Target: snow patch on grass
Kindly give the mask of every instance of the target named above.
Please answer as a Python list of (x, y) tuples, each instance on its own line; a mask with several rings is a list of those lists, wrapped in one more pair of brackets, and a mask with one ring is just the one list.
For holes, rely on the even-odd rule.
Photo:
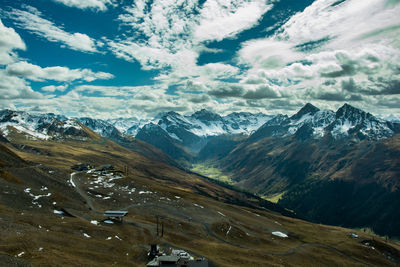
[(273, 235), (284, 238), (288, 238), (288, 235), (283, 233), (279, 231), (276, 231), (272, 232)]
[(151, 194), (154, 192), (148, 191), (141, 191), (139, 192), (140, 196), (142, 194)]
[(73, 176), (77, 173), (73, 172), (75, 173), (71, 173), (70, 178), (70, 182), (73, 187), (76, 187), (75, 183), (73, 181)]
[(64, 215), (64, 212), (60, 210), (54, 210), (53, 213), (55, 214)]

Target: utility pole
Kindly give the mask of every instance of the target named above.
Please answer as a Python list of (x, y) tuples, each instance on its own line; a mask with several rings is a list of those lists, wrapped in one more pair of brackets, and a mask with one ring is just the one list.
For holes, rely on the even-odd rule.
[(162, 228), (161, 237), (163, 237), (164, 231), (164, 224), (162, 220)]
[(157, 226), (156, 225), (157, 232), (157, 236), (159, 236), (159, 220), (158, 216), (156, 216), (156, 220)]

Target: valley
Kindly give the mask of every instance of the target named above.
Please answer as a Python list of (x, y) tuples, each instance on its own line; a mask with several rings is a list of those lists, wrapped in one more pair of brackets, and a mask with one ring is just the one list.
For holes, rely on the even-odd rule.
[[(182, 166), (195, 172), (254, 193), (267, 199), (277, 201), (286, 208), (293, 210), (304, 217), (315, 222), (358, 228), (369, 227), (381, 235), (385, 235), (395, 238), (399, 238), (397, 213), (390, 210), (399, 208), (397, 193), (399, 181), (398, 142), (399, 124), (378, 118), (369, 113), (345, 104), (335, 112), (330, 110), (321, 110), (311, 104), (307, 104), (291, 117), (284, 115), (266, 116), (246, 114), (233, 114), (223, 117), (203, 110), (190, 116), (184, 116), (171, 112), (159, 116), (159, 121), (153, 120), (150, 128), (142, 127), (136, 137), (160, 149)], [(349, 202), (338, 202), (336, 198), (322, 192), (332, 187), (338, 191), (341, 199)], [(299, 204), (306, 194), (311, 200), (303, 205)], [(314, 207), (314, 203), (320, 203), (321, 207)], [(358, 206), (354, 204), (354, 198), (359, 202)]]

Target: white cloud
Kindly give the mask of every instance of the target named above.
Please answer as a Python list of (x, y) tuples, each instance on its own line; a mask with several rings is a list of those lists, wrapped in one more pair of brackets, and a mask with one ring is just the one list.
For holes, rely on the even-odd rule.
[[(333, 49), (357, 49), (358, 45), (368, 42), (377, 41), (382, 41), (379, 33), (391, 26), (400, 25), (400, 20), (397, 18), (400, 11), (400, 5), (388, 6), (386, 0), (368, 0), (362, 1), (348, 0), (336, 6), (332, 6), (334, 1), (328, 0), (320, 0), (314, 2), (311, 6), (307, 7), (304, 11), (293, 16), (282, 28), (282, 32), (276, 36), (280, 39), (285, 39), (297, 44), (321, 39), (328, 36), (332, 38), (332, 42), (328, 42), (327, 47)], [(399, 33), (399, 28), (394, 28), (395, 32)]]
[(172, 67), (173, 71), (185, 70), (196, 67), (196, 62), (200, 51), (207, 50), (202, 42), (206, 41), (217, 40), (233, 37), (244, 30), (256, 25), (263, 14), (273, 6), (262, 0), (209, 0), (202, 5), (196, 0), (156, 0), (150, 3), (146, 0), (138, 0), (133, 3), (131, 7), (125, 8), (125, 13), (119, 16), (119, 20), (126, 26), (130, 27), (127, 37), (123, 35), (120, 39), (107, 42), (114, 54), (129, 61), (138, 60), (145, 69)]
[(119, 57), (129, 61), (138, 61), (142, 65), (143, 69), (148, 70), (157, 68), (158, 69), (170, 66), (179, 66), (179, 63), (183, 62), (182, 63), (187, 66), (188, 64), (193, 65), (198, 55), (194, 52), (186, 49), (183, 49), (175, 53), (171, 53), (168, 49), (148, 46), (149, 45), (138, 44), (134, 42), (130, 41), (123, 41), (117, 42), (113, 41), (109, 41), (109, 45), (112, 51)]
[(290, 62), (301, 59), (304, 56), (294, 51), (293, 48), (293, 44), (283, 41), (279, 41), (271, 39), (259, 39), (257, 40), (252, 40), (244, 43), (242, 48), (239, 52), (239, 63), (247, 64), (255, 67), (259, 67), (265, 69), (272, 69), (281, 68)]
[(61, 66), (41, 68), (40, 66), (34, 65), (24, 61), (14, 63), (10, 64), (6, 67), (6, 71), (8, 75), (21, 77), (35, 81), (51, 80), (58, 81), (63, 81), (68, 82), (76, 80), (82, 80), (90, 82), (99, 79), (110, 79), (114, 77), (112, 74), (103, 72), (94, 72), (89, 69), (70, 69), (66, 67), (59, 67)]
[(114, 5), (115, 1), (111, 0), (52, 0), (55, 2), (63, 4), (70, 7), (73, 7), (81, 9), (92, 9), (102, 11), (106, 11), (108, 5)]
[[(400, 93), (395, 87), (400, 79), (397, 74), (400, 60), (400, 18), (400, 5), (387, 5), (385, 0), (369, 0), (365, 1), (347, 0), (338, 5), (331, 5), (336, 1), (330, 0), (317, 0), (303, 11), (294, 15), (278, 30), (276, 34), (267, 38), (247, 41), (238, 53), (238, 62), (249, 66), (248, 71), (242, 75), (244, 83), (257, 84), (263, 84), (274, 90), (287, 100), (300, 99), (304, 101), (313, 101), (322, 106), (332, 107), (344, 101), (354, 102), (363, 100), (372, 103), (372, 95)], [(370, 110), (374, 110), (377, 106), (369, 105)]]
[(49, 92), (53, 92), (58, 91), (62, 92), (66, 90), (68, 86), (66, 85), (58, 85), (60, 86), (48, 85), (50, 86), (45, 86), (41, 88), (42, 91)]
[[(101, 118), (105, 118), (123, 116), (123, 117), (132, 116), (144, 118), (153, 116), (162, 111), (178, 110), (182, 111), (188, 108), (181, 99), (165, 94), (165, 89), (157, 87), (143, 86), (131, 87), (103, 86), (81, 85), (71, 89), (67, 94), (47, 101), (49, 106), (57, 106), (62, 109), (63, 113), (70, 114), (74, 114), (74, 116), (87, 116)], [(94, 93), (97, 97), (92, 97)]]
[(199, 68), (200, 68), (203, 75), (210, 78), (215, 79), (219, 78), (221, 79), (225, 78), (229, 78), (239, 73), (240, 72), (239, 68), (233, 66), (228, 64), (218, 63), (208, 63), (208, 64), (198, 67)]
[(18, 49), (25, 50), (26, 48), (25, 44), (21, 38), (17, 32), (16, 34), (15, 29), (4, 26), (0, 18), (0, 65), (4, 65), (13, 62), (17, 57), (13, 50)]
[(87, 94), (94, 94), (104, 97), (133, 97), (138, 94), (144, 91), (150, 91), (152, 87), (148, 86), (106, 86), (86, 85), (81, 85), (74, 88), (74, 91), (84, 95)]
[(41, 94), (32, 90), (32, 88), (28, 85), (26, 81), (17, 77), (9, 76), (4, 70), (0, 70), (0, 100), (5, 100), (28, 99), (37, 99), (42, 98)]
[[(24, 45), (1, 40), (17, 40), (19, 36), (10, 28), (0, 27), (9, 37), (0, 36), (0, 58), (8, 56), (7, 67), (1, 74), (0, 88), (3, 98), (18, 99), (15, 103), (44, 106), (50, 110), (59, 110), (68, 114), (87, 115), (100, 118), (122, 116), (150, 117), (161, 111), (171, 111), (192, 112), (202, 108), (224, 113), (234, 111), (252, 111), (287, 112), (298, 108), (308, 101), (325, 108), (337, 108), (344, 101), (358, 103), (373, 113), (376, 108), (400, 110), (397, 103), (399, 94), (400, 44), (400, 5), (390, 5), (384, 0), (348, 0), (333, 6), (334, 0), (317, 0), (303, 11), (293, 16), (285, 23), (281, 21), (275, 25), (280, 28), (275, 35), (261, 39), (249, 40), (243, 43), (234, 63), (227, 61), (198, 65), (199, 54), (205, 51), (209, 53), (215, 51), (207, 48), (207, 42), (236, 37), (241, 32), (256, 25), (271, 7), (269, 0), (210, 0), (206, 1), (190, 0), (135, 0), (119, 17), (121, 34), (113, 40), (103, 39), (104, 47), (111, 50), (116, 56), (129, 61), (138, 61), (144, 69), (161, 69), (153, 86), (106, 86), (82, 85), (82, 81), (113, 78), (111, 74), (83, 69), (70, 69), (62, 67), (40, 67), (23, 61), (15, 63), (18, 59), (12, 49), (24, 49)], [(77, 41), (72, 40), (74, 35), (47, 19), (37, 10), (27, 7), (28, 11), (15, 10), (10, 13), (17, 24), (40, 36), (76, 50), (94, 52), (101, 47), (100, 43), (88, 37), (81, 42), (87, 48), (72, 48)], [(38, 81), (51, 80), (65, 82), (69, 86), (66, 94), (66, 85), (51, 85), (42, 87), (41, 91), (50, 93), (58, 91), (57, 95), (35, 93), (29, 86), (28, 80)], [(90, 8), (101, 11), (105, 9), (87, 1), (52, 0), (79, 8)], [(79, 81), (79, 86), (73, 87), (70, 81)], [(102, 1), (106, 9), (112, 2)], [(169, 88), (177, 89), (171, 96)]]
[(42, 17), (42, 13), (33, 7), (27, 6), (28, 11), (14, 9), (8, 13), (11, 18), (16, 21), (16, 24), (20, 27), (30, 31), (30, 32), (46, 39), (51, 42), (55, 42), (60, 43), (64, 46), (68, 47), (71, 49), (86, 52), (97, 52), (96, 41), (85, 34), (81, 33), (70, 33), (66, 31), (61, 27), (56, 26), (54, 23)]
[(196, 40), (200, 42), (202, 41), (215, 40), (219, 41), (229, 37), (233, 37), (244, 30), (252, 27), (258, 23), (258, 22), (266, 12), (272, 8), (272, 5), (263, 0), (249, 1), (230, 0), (226, 1), (218, 0), (210, 0), (205, 2), (200, 12), (198, 25), (195, 26), (194, 31), (194, 36)]

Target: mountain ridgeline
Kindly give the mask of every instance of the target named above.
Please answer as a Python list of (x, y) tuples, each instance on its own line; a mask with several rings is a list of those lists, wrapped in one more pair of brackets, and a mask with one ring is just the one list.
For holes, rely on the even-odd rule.
[(88, 138), (86, 131), (82, 131), (86, 126), (100, 135), (136, 152), (181, 168), (191, 168), (192, 164), (201, 165), (206, 168), (216, 169), (233, 184), (264, 197), (278, 196), (279, 204), (314, 222), (358, 228), (371, 228), (379, 234), (400, 237), (400, 215), (397, 211), (400, 207), (400, 124), (378, 118), (367, 112), (345, 104), (336, 111), (319, 109), (311, 104), (307, 104), (295, 114), (290, 116), (280, 114), (274, 115), (243, 113), (234, 113), (223, 116), (204, 110), (196, 112), (191, 115), (182, 115), (175, 112), (162, 113), (150, 120), (140, 120), (135, 118), (104, 120), (85, 118), (70, 119), (52, 114), (36, 115), (6, 110), (0, 113), (0, 129), (4, 140), (11, 138), (7, 127), (12, 126), (34, 138), (56, 139), (65, 136), (73, 136), (78, 139)]

